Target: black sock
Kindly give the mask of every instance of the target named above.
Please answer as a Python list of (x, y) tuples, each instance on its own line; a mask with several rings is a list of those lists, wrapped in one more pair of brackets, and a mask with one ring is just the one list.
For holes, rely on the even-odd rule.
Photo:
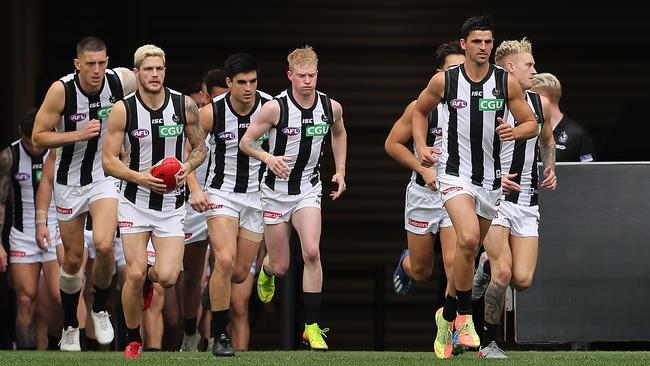
[(107, 309), (106, 303), (110, 292), (110, 286), (104, 289), (98, 287), (93, 285), (94, 296), (93, 303), (93, 312), (98, 313), (102, 311), (106, 311)]
[(218, 311), (212, 311), (211, 334), (211, 336), (216, 338), (222, 334), (226, 333), (226, 329), (229, 322), (229, 309)]
[(145, 349), (142, 351), (151, 352), (160, 352), (161, 350), (160, 348), (150, 347)]
[(87, 351), (86, 336), (86, 329), (84, 328), (80, 328), (79, 341), (80, 339), (80, 347), (81, 351)]
[(86, 338), (86, 350), (89, 351), (99, 351), (99, 344), (96, 339), (90, 338)]
[(64, 313), (64, 330), (68, 327), (78, 328), (79, 326), (77, 315), (77, 308), (81, 291), (77, 291), (77, 292), (73, 294), (69, 294), (64, 292), (60, 289), (61, 299), (62, 305)]
[(456, 288), (456, 292), (458, 300), (458, 309), (457, 311), (459, 315), (468, 315), (472, 314), (471, 291), (471, 289), (466, 291), (461, 291)]
[(458, 304), (458, 300), (454, 297), (447, 295), (445, 299), (445, 301), (443, 309), (443, 318), (448, 322), (449, 322), (453, 321), (456, 317), (457, 308)]
[(184, 319), (184, 324), (185, 334), (188, 335), (192, 335), (196, 333), (196, 329), (197, 317), (196, 317), (188, 319)]
[(318, 323), (320, 315), (320, 311), (322, 298), (321, 293), (312, 293), (305, 292), (303, 295), (305, 310), (305, 324), (311, 324)]
[(127, 344), (128, 343), (134, 342), (138, 342), (142, 343), (140, 332), (140, 328), (139, 326), (133, 329), (126, 327)]
[(484, 333), (482, 338), (481, 347), (485, 347), (489, 345), (492, 341), (496, 341), (496, 337), (498, 325), (494, 325), (487, 322), (484, 322)]
[(485, 274), (491, 276), (491, 268), (489, 260), (484, 263), (483, 270)]

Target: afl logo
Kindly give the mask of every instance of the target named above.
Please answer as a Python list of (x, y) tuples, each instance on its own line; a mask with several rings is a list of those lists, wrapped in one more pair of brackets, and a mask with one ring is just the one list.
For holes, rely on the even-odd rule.
[(301, 130), (300, 127), (286, 127), (281, 130), (281, 132), (284, 134), (288, 136), (293, 136), (299, 134), (300, 134)]
[(222, 132), (218, 134), (218, 138), (223, 140), (226, 141), (231, 140), (235, 138), (235, 134), (231, 132)]
[(18, 181), (26, 181), (31, 179), (31, 178), (30, 174), (26, 173), (18, 173), (16, 174), (15, 175), (15, 180)]
[(75, 122), (80, 122), (86, 119), (86, 114), (82, 113), (78, 113), (69, 116), (70, 121)]
[(452, 108), (459, 109), (465, 108), (467, 106), (467, 102), (465, 100), (459, 99), (454, 99), (449, 102), (449, 104)]
[(142, 138), (149, 136), (149, 131), (145, 129), (135, 129), (137, 130), (133, 130), (131, 133), (132, 136), (139, 139)]
[(442, 128), (440, 127), (433, 127), (435, 128), (431, 128), (429, 132), (431, 135), (440, 136), (442, 136)]

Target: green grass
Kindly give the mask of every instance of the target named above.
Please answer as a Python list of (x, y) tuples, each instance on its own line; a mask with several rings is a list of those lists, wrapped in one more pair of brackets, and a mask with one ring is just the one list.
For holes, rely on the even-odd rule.
[[(304, 351), (285, 352), (281, 351), (272, 352), (240, 352), (235, 358), (215, 360), (209, 353), (144, 353), (141, 359), (128, 361), (134, 365), (178, 366), (193, 365), (243, 365), (286, 366), (295, 365), (316, 366), (320, 365), (335, 366), (376, 366), (391, 365), (406, 366), (410, 365), (453, 364), (480, 364), (491, 363), (521, 365), (650, 365), (650, 352), (508, 352), (509, 360), (477, 360), (475, 352), (467, 352), (461, 356), (448, 360), (437, 360), (432, 352), (328, 352), (324, 353)], [(9, 351), (0, 351), (0, 366), (18, 365), (53, 366), (57, 365), (72, 366), (77, 365), (84, 366), (124, 364), (122, 354), (117, 352), (105, 353), (90, 352), (78, 353)]]

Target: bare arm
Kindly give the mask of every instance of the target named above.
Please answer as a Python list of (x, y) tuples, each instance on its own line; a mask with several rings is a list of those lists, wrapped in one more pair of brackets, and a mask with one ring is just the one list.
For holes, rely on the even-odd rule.
[[(190, 192), (190, 204), (193, 209), (198, 212), (203, 212), (208, 209), (211, 203), (208, 195), (203, 190), (196, 176), (196, 174), (193, 170), (187, 177), (187, 185)], [(202, 129), (206, 136), (211, 131), (213, 123), (213, 113), (212, 104), (210, 103), (203, 107), (199, 111), (199, 122)], [(186, 156), (189, 156), (191, 150), (188, 143), (186, 149)]]
[[(0, 152), (0, 233), (3, 229), (5, 220), (6, 205), (11, 184), (11, 172), (13, 161), (13, 159), (10, 147), (8, 147)], [(4, 272), (2, 263), (2, 259), (0, 256), (0, 272)], [(0, 239), (0, 247), (3, 244)], [(6, 269), (6, 260), (4, 266)]]
[(345, 178), (345, 172), (347, 152), (347, 133), (344, 125), (342, 108), (341, 104), (334, 100), (331, 100), (334, 117), (334, 123), (332, 124), (331, 131), (332, 149), (334, 157), (336, 169), (331, 181), (338, 184), (338, 190), (331, 192), (330, 195), (334, 201), (341, 196), (346, 189)]
[(131, 169), (119, 158), (121, 153), (125, 136), (126, 120), (126, 111), (123, 101), (118, 101), (112, 109), (107, 122), (108, 126), (104, 138), (102, 156), (102, 163), (105, 173), (122, 180), (131, 182), (148, 187), (158, 193), (165, 193), (166, 187), (162, 180), (151, 176), (150, 169), (143, 172), (138, 172)]
[(54, 130), (59, 121), (64, 110), (65, 102), (65, 90), (62, 82), (56, 81), (51, 85), (39, 110), (36, 116), (32, 136), (32, 140), (35, 145), (39, 147), (61, 147), (79, 141), (86, 141), (100, 134), (100, 123), (97, 119), (92, 120), (86, 124), (80, 130), (65, 132), (56, 132)]
[(523, 92), (519, 83), (513, 76), (508, 75), (508, 84), (509, 92), (508, 107), (513, 115), (517, 124), (512, 130), (512, 139), (519, 140), (529, 139), (538, 135), (538, 129), (536, 120), (532, 110), (524, 98)]
[(556, 150), (552, 127), (550, 103), (546, 97), (541, 96), (543, 112), (545, 118), (543, 124), (540, 134), (539, 145), (541, 158), (544, 166), (544, 175), (545, 177), (541, 184), (542, 187), (553, 191), (557, 185), (557, 178), (555, 174)]
[(205, 144), (206, 135), (199, 121), (199, 111), (197, 106), (193, 99), (185, 95), (185, 103), (186, 123), (184, 131), (187, 138), (192, 149), (184, 164), (184, 174), (179, 174), (179, 180), (185, 179), (187, 174), (193, 171), (202, 164), (206, 157), (207, 153), (207, 148)]
[(437, 107), (444, 95), (445, 82), (444, 73), (437, 73), (432, 77), (427, 86), (420, 94), (412, 112), (412, 135), (415, 147), (418, 153), (419, 160), (428, 167), (434, 164), (438, 161), (432, 155), (433, 151), (429, 148), (426, 145), (427, 115)]
[[(41, 250), (46, 251), (48, 246), (52, 245), (49, 228), (47, 226), (48, 216), (48, 210), (51, 203), (54, 179), (54, 171), (56, 156), (56, 150), (52, 149), (48, 155), (48, 157), (44, 164), (43, 169), (42, 176), (40, 181), (35, 199), (35, 215), (36, 241), (37, 245)], [(50, 218), (51, 220), (55, 220), (55, 218)]]
[(125, 95), (129, 94), (133, 92), (137, 89), (137, 81), (135, 75), (133, 71), (123, 67), (119, 67), (114, 69), (115, 71), (119, 73), (121, 78), (123, 89), (123, 94)]
[(280, 114), (280, 107), (276, 99), (265, 103), (258, 115), (250, 124), (246, 132), (239, 143), (240, 150), (249, 156), (265, 163), (270, 170), (277, 176), (283, 179), (288, 179), (290, 170), (285, 161), (290, 159), (284, 156), (275, 156), (263, 150), (259, 139), (279, 122)]

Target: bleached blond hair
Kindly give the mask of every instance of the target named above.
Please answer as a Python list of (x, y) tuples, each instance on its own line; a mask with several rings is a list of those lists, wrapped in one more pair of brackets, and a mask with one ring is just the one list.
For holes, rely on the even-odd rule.
[(561, 97), (562, 91), (561, 83), (558, 78), (554, 75), (550, 73), (542, 73), (536, 74), (533, 78), (533, 89), (537, 91), (543, 91), (552, 103), (558, 104)]
[(522, 53), (532, 53), (532, 43), (525, 38), (521, 40), (509, 40), (503, 41), (495, 51), (495, 63), (502, 66), (505, 58), (510, 55), (514, 55)]
[(160, 48), (152, 44), (148, 44), (142, 46), (137, 49), (134, 55), (134, 67), (139, 68), (145, 58), (153, 56), (161, 57), (163, 61), (163, 64), (165, 64), (165, 52)]
[(307, 45), (301, 48), (298, 48), (291, 52), (287, 57), (288, 64), (289, 70), (293, 71), (295, 67), (311, 66), (312, 65), (318, 67), (318, 59), (317, 55), (311, 46)]

